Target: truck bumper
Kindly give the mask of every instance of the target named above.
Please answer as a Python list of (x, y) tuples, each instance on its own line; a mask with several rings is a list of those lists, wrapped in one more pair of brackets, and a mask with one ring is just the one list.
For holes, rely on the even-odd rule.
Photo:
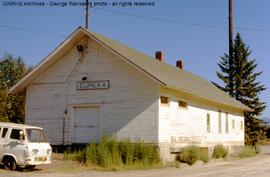
[(43, 156), (40, 156), (36, 157), (28, 157), (26, 161), (25, 166), (32, 165), (40, 165), (51, 164), (51, 160), (50, 157), (46, 156), (48, 157)]

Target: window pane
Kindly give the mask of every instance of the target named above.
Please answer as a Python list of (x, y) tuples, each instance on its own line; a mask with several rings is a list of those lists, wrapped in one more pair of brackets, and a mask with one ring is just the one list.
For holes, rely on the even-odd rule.
[(162, 104), (168, 104), (169, 102), (169, 101), (168, 97), (162, 96), (160, 98)]
[(218, 116), (218, 128), (220, 134), (222, 131), (222, 124), (221, 111), (219, 111)]
[[(11, 139), (14, 139), (19, 140), (20, 138), (20, 131), (23, 131), (19, 129), (12, 129), (10, 136)], [(24, 139), (24, 138), (23, 137), (23, 139)]]
[(207, 113), (207, 132), (210, 132), (210, 113)]
[(178, 104), (178, 106), (182, 108), (187, 108), (188, 105), (187, 102), (181, 101), (179, 99)]
[(37, 129), (29, 129), (25, 130), (27, 131), (27, 137), (30, 142), (46, 142), (46, 140), (43, 130)]
[(4, 138), (5, 137), (8, 130), (8, 128), (4, 128), (2, 134), (2, 138)]
[(229, 133), (229, 128), (228, 123), (229, 125), (228, 120), (228, 113), (226, 113), (226, 133)]

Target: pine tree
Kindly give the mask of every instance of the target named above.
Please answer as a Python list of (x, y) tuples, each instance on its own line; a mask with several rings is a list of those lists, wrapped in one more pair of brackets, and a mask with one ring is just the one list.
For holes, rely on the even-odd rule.
[[(245, 143), (249, 145), (255, 146), (259, 139), (264, 135), (265, 127), (262, 121), (258, 118), (266, 107), (265, 102), (260, 101), (259, 94), (266, 89), (256, 78), (262, 74), (262, 72), (256, 72), (255, 70), (257, 66), (255, 59), (251, 60), (249, 57), (252, 51), (246, 45), (242, 40), (240, 34), (238, 33), (234, 41), (233, 48), (233, 64), (230, 70), (229, 61), (229, 56), (225, 53), (218, 65), (221, 70), (217, 72), (217, 76), (224, 82), (224, 86), (219, 85), (213, 82), (214, 85), (226, 92), (232, 97), (246, 105), (254, 111), (244, 111), (245, 123)], [(233, 78), (232, 88), (229, 87), (230, 83), (229, 77), (232, 76)]]

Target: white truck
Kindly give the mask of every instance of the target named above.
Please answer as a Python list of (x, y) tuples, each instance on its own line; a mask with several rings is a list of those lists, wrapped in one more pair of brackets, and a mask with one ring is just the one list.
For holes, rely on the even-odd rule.
[(47, 141), (44, 132), (42, 128), (34, 126), (22, 124), (8, 123), (0, 122), (0, 163), (2, 163), (6, 169), (13, 170), (26, 167), (29, 168), (34, 168), (36, 165), (49, 164), (51, 163), (51, 159), (52, 149), (50, 145)]

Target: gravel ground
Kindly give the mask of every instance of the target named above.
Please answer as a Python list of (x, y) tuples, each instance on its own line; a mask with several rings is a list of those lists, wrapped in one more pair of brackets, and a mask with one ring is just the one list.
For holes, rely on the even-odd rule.
[(33, 171), (19, 172), (15, 171), (15, 172), (0, 169), (0, 177), (53, 177), (122, 177), (126, 176), (133, 177), (148, 177), (152, 176), (157, 177), (179, 177), (177, 176), (186, 177), (270, 177), (270, 155), (258, 155), (256, 157), (230, 161), (225, 162), (221, 160), (213, 161), (205, 165), (200, 164), (195, 164), (195, 166), (190, 167), (186, 166), (182, 166), (180, 169), (176, 168), (166, 168), (147, 170), (119, 171), (121, 172), (107, 172), (91, 171), (87, 170), (79, 165), (72, 162), (63, 161), (60, 159), (55, 159), (52, 165), (40, 168)]
[(262, 154), (266, 154), (270, 155), (270, 146), (268, 145), (266, 146), (259, 146), (260, 150), (261, 148), (261, 152)]

